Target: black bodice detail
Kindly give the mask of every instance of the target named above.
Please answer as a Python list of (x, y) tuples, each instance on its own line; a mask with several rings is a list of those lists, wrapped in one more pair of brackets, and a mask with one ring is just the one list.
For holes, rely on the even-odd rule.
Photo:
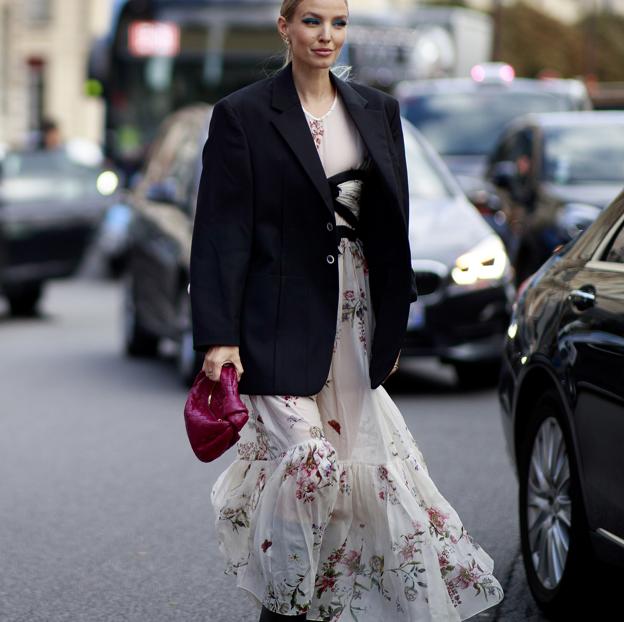
[(345, 237), (352, 241), (358, 239), (358, 229), (359, 221), (357, 216), (345, 205), (336, 199), (340, 194), (339, 184), (351, 180), (358, 179), (365, 183), (368, 173), (365, 168), (352, 168), (333, 175), (327, 178), (330, 188), (335, 212), (341, 216), (350, 226), (340, 225), (336, 226), (336, 234), (338, 245), (341, 238)]

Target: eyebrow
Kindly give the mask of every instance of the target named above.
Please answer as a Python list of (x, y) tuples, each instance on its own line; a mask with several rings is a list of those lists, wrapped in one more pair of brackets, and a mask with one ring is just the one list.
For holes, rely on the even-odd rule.
[[(323, 16), (320, 15), (309, 11), (305, 13), (304, 12), (304, 16), (310, 15), (315, 17), (318, 18), (322, 19)], [(342, 14), (344, 15), (339, 15), (334, 17), (333, 19), (336, 19), (341, 18), (345, 19), (349, 16)]]

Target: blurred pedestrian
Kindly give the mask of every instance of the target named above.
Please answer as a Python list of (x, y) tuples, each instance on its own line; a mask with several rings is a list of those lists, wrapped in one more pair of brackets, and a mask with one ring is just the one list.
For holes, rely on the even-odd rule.
[(285, 65), (277, 74), (228, 95), (214, 106), (204, 154), (191, 257), (191, 298), (195, 348), (206, 352), (203, 368), (209, 377), (218, 380), (223, 363), (234, 363), (240, 376), (239, 388), (251, 414), (238, 445), (238, 457), (220, 476), (212, 491), (219, 543), (238, 584), (262, 605), (260, 620), (381, 621), (462, 620), (501, 601), (503, 591), (492, 573), (493, 561), (466, 532), (454, 510), (435, 488), (422, 456), (395, 403), (381, 385), (396, 369), (411, 302), (416, 299), (408, 238), (408, 184), (399, 102), (378, 90), (341, 78), (331, 69), (345, 43), (349, 13), (346, 0), (284, 0), (276, 26), (287, 47)]
[(50, 118), (44, 118), (41, 123), (39, 148), (45, 150), (54, 150), (62, 147), (62, 135), (57, 122)]

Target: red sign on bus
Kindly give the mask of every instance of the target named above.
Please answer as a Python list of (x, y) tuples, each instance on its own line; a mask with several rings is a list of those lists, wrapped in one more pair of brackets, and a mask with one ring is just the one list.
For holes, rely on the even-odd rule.
[(180, 30), (178, 25), (171, 22), (149, 21), (136, 21), (129, 24), (128, 37), (128, 45), (130, 53), (135, 56), (145, 57), (152, 56), (170, 57), (175, 56), (179, 53), (180, 47)]

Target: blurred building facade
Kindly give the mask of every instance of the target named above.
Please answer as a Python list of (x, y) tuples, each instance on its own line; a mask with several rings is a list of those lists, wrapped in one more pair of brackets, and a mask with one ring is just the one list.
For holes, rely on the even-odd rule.
[(86, 66), (92, 38), (107, 29), (111, 4), (111, 0), (0, 0), (0, 143), (24, 144), (32, 141), (44, 118), (50, 118), (57, 122), (64, 138), (81, 137), (98, 140), (101, 134), (101, 102), (85, 95)]

